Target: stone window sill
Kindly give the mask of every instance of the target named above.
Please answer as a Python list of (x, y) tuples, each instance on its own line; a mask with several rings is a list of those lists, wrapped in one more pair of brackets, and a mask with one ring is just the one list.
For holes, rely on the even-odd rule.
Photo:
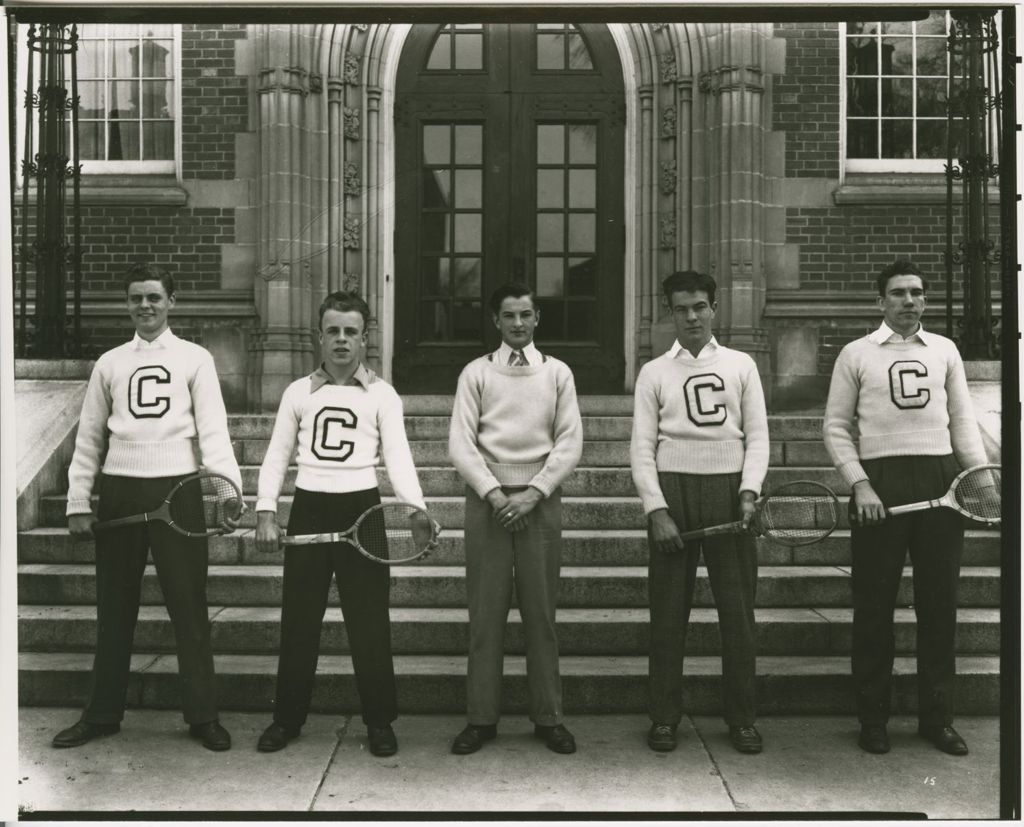
[[(83, 175), (80, 184), (80, 202), (84, 205), (151, 206), (186, 206), (188, 199), (188, 193), (173, 176), (155, 175)], [(69, 183), (67, 190), (67, 204), (71, 204), (73, 190)], [(35, 203), (35, 189), (29, 190), (29, 203)], [(15, 197), (15, 203), (20, 205), (22, 196), (20, 190)]]
[[(946, 180), (943, 174), (909, 174), (848, 174), (842, 185), (833, 191), (833, 200), (839, 206), (874, 204), (896, 205), (909, 204), (946, 204)], [(989, 191), (989, 202), (998, 204), (999, 196), (998, 183), (992, 182)], [(953, 198), (958, 202), (962, 184), (954, 181)]]

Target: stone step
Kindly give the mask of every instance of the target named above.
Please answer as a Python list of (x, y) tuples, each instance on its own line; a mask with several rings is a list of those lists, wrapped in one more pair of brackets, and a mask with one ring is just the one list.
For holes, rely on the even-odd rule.
[[(822, 444), (822, 416), (807, 416), (771, 415), (769, 419), (769, 435), (772, 442), (807, 441)], [(632, 423), (632, 409), (625, 415), (603, 415), (587, 414), (582, 417), (585, 441), (627, 441), (631, 439)], [(450, 424), (450, 410), (443, 415), (410, 415), (407, 410), (404, 419), (406, 432), (410, 441), (431, 440), (448, 440)], [(272, 433), (275, 415), (260, 414), (256, 415), (233, 415), (229, 417), (229, 432), (234, 440), (269, 440)]]
[[(646, 532), (642, 529), (596, 531), (584, 530), (567, 530), (563, 532), (562, 565), (633, 566), (646, 565), (648, 557)], [(94, 543), (73, 541), (64, 527), (35, 528), (18, 536), (18, 561), (22, 563), (90, 563), (94, 561)], [(758, 537), (758, 559), (760, 565), (826, 565), (847, 566), (851, 563), (849, 530), (840, 529), (820, 543), (791, 549)], [(282, 564), (284, 549), (275, 554), (262, 554), (255, 550), (253, 529), (245, 529), (224, 537), (214, 537), (209, 540), (210, 565), (246, 565)], [(997, 531), (971, 530), (966, 532), (962, 566), (998, 566), (1001, 558), (1001, 536)], [(424, 565), (464, 565), (464, 533), (462, 529), (446, 529), (439, 538), (439, 548), (423, 561)]]
[[(759, 655), (842, 655), (851, 651), (852, 610), (847, 608), (760, 609), (756, 610)], [(645, 608), (607, 609), (564, 609), (557, 610), (559, 649), (562, 655), (643, 654), (649, 646), (649, 611)], [(92, 606), (21, 606), (18, 613), (18, 647), (21, 652), (94, 652), (96, 636), (96, 609)], [(468, 611), (464, 608), (431, 609), (391, 608), (391, 643), (395, 654), (465, 654), (468, 648)], [(276, 607), (217, 607), (209, 610), (214, 651), (220, 654), (277, 654), (280, 642), (280, 609)], [(999, 653), (1000, 614), (998, 609), (959, 609), (957, 642), (958, 654), (995, 654)], [(176, 649), (173, 627), (163, 606), (142, 606), (135, 632), (134, 649), (138, 652), (173, 653)], [(720, 655), (720, 640), (716, 609), (693, 609), (687, 633), (688, 655)], [(344, 654), (350, 652), (341, 609), (333, 605), (326, 612), (320, 643), (320, 654)], [(895, 616), (896, 652), (910, 654), (916, 650), (916, 619), (912, 609), (897, 609)], [(525, 654), (524, 628), (518, 610), (511, 610), (505, 641), (506, 653)]]
[[(624, 530), (646, 528), (646, 519), (638, 497), (563, 497), (562, 504), (563, 529)], [(464, 524), (464, 496), (426, 496), (426, 504), (431, 514), (445, 529), (462, 528)], [(54, 495), (40, 499), (40, 520), (43, 527), (66, 526), (66, 496)], [(248, 510), (241, 519), (241, 528), (253, 528), (256, 522), (255, 495), (244, 495)], [(286, 527), (290, 514), (292, 495), (284, 495), (279, 500), (277, 513), (279, 524)], [(846, 504), (848, 497), (840, 496), (839, 528), (849, 528)], [(93, 509), (97, 505), (94, 498)]]
[[(582, 497), (636, 497), (636, 490), (629, 468), (606, 468), (578, 467), (567, 479), (562, 487), (563, 496)], [(849, 494), (849, 488), (836, 470), (830, 467), (774, 467), (769, 470), (765, 480), (765, 490), (770, 491), (782, 484), (799, 480), (810, 480), (827, 486), (838, 494)], [(465, 483), (454, 467), (422, 466), (416, 470), (425, 496), (463, 496), (465, 491)], [(242, 465), (241, 470), (244, 493), (256, 494), (260, 467), (255, 465)], [(386, 469), (377, 467), (378, 485), (383, 495), (390, 496), (394, 493)], [(297, 466), (291, 465), (287, 471), (282, 492), (286, 494), (294, 493)]]
[[(766, 656), (758, 658), (757, 704), (759, 715), (854, 714), (848, 656)], [(575, 656), (560, 657), (565, 714), (645, 713), (648, 663), (647, 656)], [(409, 714), (428, 713), (465, 714), (465, 657), (461, 655), (399, 655), (394, 658), (400, 711)], [(19, 704), (26, 706), (83, 707), (88, 690), (93, 655), (86, 653), (27, 653), (19, 654)], [(219, 706), (225, 710), (270, 712), (272, 706), (277, 666), (277, 655), (216, 655)], [(181, 709), (176, 656), (169, 654), (137, 654), (131, 658), (127, 706), (155, 709)], [(967, 655), (958, 657), (953, 703), (959, 715), (999, 715), (999, 657)], [(360, 708), (349, 658), (343, 654), (320, 657), (310, 711), (322, 713), (357, 713)], [(683, 701), (689, 715), (720, 715), (721, 660), (713, 655), (687, 658)], [(526, 714), (527, 693), (524, 656), (510, 655), (504, 660), (503, 713)], [(916, 665), (914, 657), (895, 658), (892, 714), (911, 714), (916, 711)]]
[[(850, 571), (845, 567), (817, 566), (767, 566), (760, 570), (757, 587), (757, 606), (769, 608), (847, 607), (851, 605)], [(625, 608), (648, 606), (647, 569), (639, 566), (587, 567), (564, 566), (561, 570), (558, 605), (565, 608)], [(95, 604), (95, 567), (87, 564), (20, 564), (17, 569), (19, 605)], [(422, 566), (408, 565), (391, 569), (391, 605), (398, 607), (462, 607), (466, 605), (464, 566)], [(212, 605), (237, 606), (280, 606), (283, 568), (267, 565), (245, 566), (210, 566), (207, 584), (208, 602)], [(959, 583), (959, 606), (966, 608), (986, 608), (1000, 606), (1000, 571), (993, 567), (963, 567)], [(142, 604), (155, 605), (163, 602), (154, 567), (147, 565), (142, 582)], [(714, 605), (705, 567), (698, 568), (694, 605), (702, 608)], [(898, 607), (913, 604), (912, 572), (905, 570), (897, 598)], [(331, 603), (337, 605), (336, 589), (332, 583)]]

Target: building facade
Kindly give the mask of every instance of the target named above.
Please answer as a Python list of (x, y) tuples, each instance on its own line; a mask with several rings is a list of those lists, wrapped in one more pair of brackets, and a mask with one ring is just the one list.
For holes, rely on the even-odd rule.
[(214, 352), (230, 409), (275, 410), (285, 385), (315, 366), (317, 306), (329, 290), (357, 289), (372, 307), (368, 359), (405, 393), (453, 393), (460, 366), (498, 342), (485, 301), (495, 285), (514, 278), (534, 285), (541, 311), (538, 345), (570, 363), (583, 393), (629, 393), (640, 366), (672, 343), (672, 324), (658, 290), (663, 277), (678, 268), (709, 271), (720, 285), (717, 337), (756, 358), (774, 411), (822, 404), (833, 359), (842, 345), (876, 325), (874, 275), (895, 257), (909, 257), (934, 276), (932, 328), (942, 330), (946, 206), (945, 155), (946, 12), (895, 23), (431, 24), (97, 24), (80, 27), (84, 314), (87, 346), (98, 352), (126, 335), (119, 276), (130, 262), (148, 258), (169, 266), (180, 284), (175, 329)]

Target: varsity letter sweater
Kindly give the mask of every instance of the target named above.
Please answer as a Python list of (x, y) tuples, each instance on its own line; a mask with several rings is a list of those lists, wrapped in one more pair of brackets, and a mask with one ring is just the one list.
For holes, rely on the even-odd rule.
[(496, 353), (475, 359), (464, 368), (458, 380), (449, 436), (449, 457), (462, 478), (481, 498), (502, 485), (535, 487), (546, 497), (550, 496), (575, 468), (582, 454), (583, 433), (573, 376), (569, 367), (560, 360), (550, 357), (536, 364), (512, 367), (501, 364)]
[(392, 386), (362, 367), (358, 374), (367, 384), (324, 384), (313, 390), (316, 374), (296, 380), (284, 392), (258, 482), (257, 511), (275, 511), (289, 463), (298, 446), (296, 488), (315, 492), (344, 493), (377, 487), (376, 467), (382, 457), (397, 499), (425, 509), (425, 504), (405, 432), (402, 401)]
[(630, 458), (633, 479), (646, 515), (667, 507), (658, 479), (658, 471), (701, 475), (741, 473), (740, 489), (760, 493), (768, 467), (769, 447), (767, 414), (761, 382), (753, 359), (744, 353), (720, 345), (709, 354), (695, 359), (675, 358), (668, 352), (642, 366), (636, 383)]
[[(849, 485), (868, 478), (859, 460), (891, 456), (954, 454), (963, 469), (988, 462), (977, 426), (962, 361), (952, 340), (923, 330), (909, 340), (888, 342), (888, 327), (847, 344), (836, 358), (824, 419), (824, 440), (831, 459)], [(852, 434), (855, 418), (859, 434), (859, 448)]]
[(91, 513), (90, 498), (99, 469), (109, 475), (150, 478), (190, 474), (197, 471), (196, 442), (203, 468), (230, 478), (241, 488), (241, 476), (232, 450), (223, 400), (212, 356), (202, 346), (180, 339), (168, 329), (151, 343), (138, 337), (103, 354), (97, 361), (90, 378), (78, 428), (73, 458), (69, 470), (67, 515)]

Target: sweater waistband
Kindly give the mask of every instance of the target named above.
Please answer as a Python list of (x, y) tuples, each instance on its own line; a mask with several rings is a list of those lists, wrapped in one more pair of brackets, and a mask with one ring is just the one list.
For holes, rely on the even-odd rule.
[(866, 435), (861, 433), (859, 437), (859, 454), (861, 459), (870, 459), (891, 456), (926, 455), (944, 455), (952, 452), (950, 434), (947, 429), (933, 429), (929, 430), (895, 433)]
[(196, 456), (196, 440), (189, 439), (153, 442), (123, 440), (111, 437), (109, 441), (107, 454), (103, 464), (103, 473), (111, 475), (146, 478), (168, 477), (194, 473), (200, 468)]
[(530, 482), (544, 467), (544, 461), (530, 463), (504, 463), (488, 462), (487, 466), (500, 484), (514, 486), (527, 486)]
[(743, 440), (664, 440), (659, 443), (656, 455), (656, 466), (658, 471), (694, 474), (719, 474), (740, 472), (743, 468), (745, 453), (745, 446)]
[(378, 481), (375, 467), (371, 466), (360, 468), (331, 468), (326, 471), (300, 466), (297, 473), (296, 482), (296, 487), (309, 491), (328, 493), (346, 493), (374, 488), (378, 487)]

